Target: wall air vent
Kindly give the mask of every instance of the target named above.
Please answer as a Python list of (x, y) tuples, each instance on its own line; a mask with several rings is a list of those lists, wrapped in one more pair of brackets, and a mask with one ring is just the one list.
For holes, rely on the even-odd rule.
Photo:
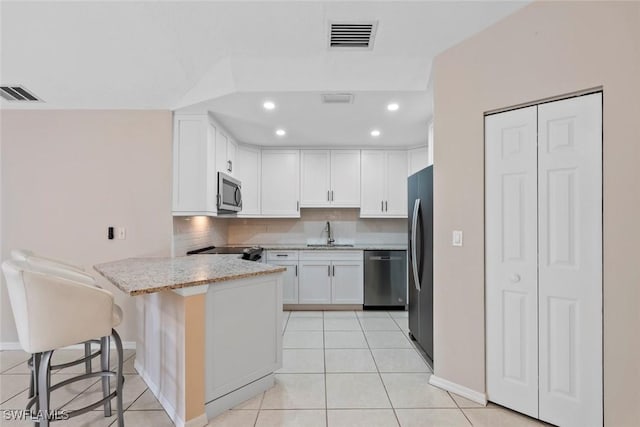
[(354, 94), (344, 93), (327, 93), (321, 95), (322, 103), (329, 104), (349, 104), (353, 103), (354, 98)]
[(345, 48), (354, 49), (372, 49), (377, 26), (377, 22), (330, 22), (329, 35), (329, 49), (341, 49)]
[(0, 85), (0, 96), (8, 101), (16, 101), (37, 102), (41, 102), (43, 101), (34, 95), (21, 85)]

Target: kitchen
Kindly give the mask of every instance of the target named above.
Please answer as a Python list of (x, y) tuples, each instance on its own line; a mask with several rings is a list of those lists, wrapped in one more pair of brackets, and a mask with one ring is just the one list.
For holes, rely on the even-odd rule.
[[(634, 249), (637, 194), (618, 191), (637, 180), (637, 149), (623, 142), (638, 139), (632, 117), (638, 116), (638, 101), (627, 96), (637, 92), (636, 4), (480, 3), (475, 6), (424, 2), (328, 3), (250, 4), (251, 12), (231, 3), (201, 4), (181, 9), (165, 1), (155, 8), (148, 4), (84, 4), (78, 12), (69, 4), (3, 3), (3, 84), (23, 84), (47, 102), (30, 105), (2, 102), (2, 260), (8, 259), (12, 248), (30, 248), (40, 254), (72, 262), (95, 274), (92, 266), (127, 258), (179, 256), (203, 246), (264, 246), (267, 265), (279, 252), (289, 252), (290, 276), (305, 265), (324, 271), (323, 295), (306, 294), (298, 276), (298, 298), (330, 310), (333, 262), (364, 263), (364, 249), (407, 249), (412, 210), (407, 195), (407, 177), (428, 163), (434, 162), (434, 377), (411, 362), (412, 375), (380, 371), (371, 388), (385, 392), (365, 410), (352, 401), (347, 410), (325, 396), (310, 407), (288, 403), (280, 409), (272, 398), (249, 402), (234, 413), (249, 425), (286, 425), (269, 417), (303, 417), (291, 424), (340, 423), (335, 417), (366, 414), (395, 425), (450, 415), (463, 425), (506, 415), (507, 409), (477, 402), (493, 401), (486, 355), (485, 257), (484, 114), (515, 106), (583, 93), (604, 92), (603, 208), (603, 360), (602, 425), (633, 425), (637, 417), (637, 393), (631, 388), (639, 346), (632, 332), (637, 324)], [(325, 340), (322, 348), (282, 348), (283, 354), (307, 354), (309, 365), (301, 368), (283, 357), (284, 370), (307, 369), (312, 373), (281, 373), (283, 380), (308, 375), (309, 385), (290, 384), (300, 397), (315, 387), (329, 393), (329, 383), (346, 375), (365, 377), (373, 372), (317, 372), (319, 357), (329, 365), (344, 348), (326, 348), (328, 342), (359, 342), (363, 369), (384, 366), (385, 348), (370, 348), (368, 337), (400, 334), (408, 343), (408, 322), (394, 310), (376, 311), (385, 320), (361, 321), (370, 310), (346, 311), (352, 320), (339, 321), (339, 310), (283, 312), (286, 344), (318, 347)], [(373, 49), (347, 53), (327, 50), (328, 20), (378, 20)], [(160, 424), (168, 419), (128, 358), (124, 391), (144, 399), (124, 413), (130, 425)], [(105, 279), (99, 284), (111, 292), (124, 314), (119, 330), (128, 357), (136, 346), (136, 318), (142, 299), (125, 295)], [(230, 167), (232, 178), (241, 177), (243, 210), (232, 218), (217, 214), (217, 174)], [(333, 173), (354, 171), (354, 167), (336, 168), (334, 162), (360, 160), (359, 206), (332, 206), (348, 179), (339, 176), (340, 186), (332, 185)], [(3, 362), (3, 404), (22, 396), (28, 385), (28, 371)], [(2, 358), (20, 347), (4, 283), (2, 293)], [(192, 125), (183, 136), (205, 151), (191, 151), (191, 170), (180, 170), (175, 154), (182, 117)], [(446, 402), (411, 404), (403, 400), (402, 389), (424, 390), (435, 377)], [(321, 104), (321, 95), (353, 94), (352, 104)], [(181, 28), (182, 42), (170, 36), (174, 16), (189, 21), (192, 29)], [(403, 164), (402, 192), (383, 173)], [(173, 198), (180, 184), (198, 176), (209, 177), (195, 185), (185, 183), (188, 199)], [(82, 51), (88, 60), (78, 63), (78, 33), (93, 44)], [(355, 248), (309, 248), (305, 246), (328, 244), (329, 238)], [(64, 9), (70, 25), (55, 25), (46, 16), (57, 16)], [(126, 33), (107, 23), (122, 22), (121, 28), (144, 26), (148, 31)], [(334, 260), (332, 255), (358, 252), (363, 259)], [(7, 385), (5, 371), (12, 371), (24, 386)], [(94, 410), (92, 422), (109, 424), (115, 421)], [(395, 125), (418, 137), (400, 139)], [(206, 25), (213, 14), (205, 9), (220, 8), (214, 25)], [(537, 61), (523, 60), (519, 42)], [(336, 393), (354, 382), (331, 384)], [(295, 286), (290, 286), (289, 302), (296, 303)], [(145, 402), (158, 413), (139, 411)], [(122, 90), (103, 82), (123, 81)], [(328, 259), (304, 259), (325, 252)], [(349, 330), (327, 330), (332, 323)], [(592, 31), (604, 22), (608, 31)], [(345, 305), (360, 296), (349, 294)], [(312, 188), (307, 199), (302, 188)]]

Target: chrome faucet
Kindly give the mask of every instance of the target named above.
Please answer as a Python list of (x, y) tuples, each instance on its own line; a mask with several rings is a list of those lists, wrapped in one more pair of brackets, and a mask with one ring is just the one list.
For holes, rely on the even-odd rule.
[(325, 230), (327, 233), (327, 245), (332, 245), (336, 242), (335, 241), (332, 236), (331, 230), (331, 226), (329, 221), (327, 221), (326, 224), (326, 230)]

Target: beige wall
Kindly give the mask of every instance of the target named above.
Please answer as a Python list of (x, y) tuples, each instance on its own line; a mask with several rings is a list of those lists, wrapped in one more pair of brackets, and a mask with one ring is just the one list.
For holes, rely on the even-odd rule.
[[(172, 232), (171, 201), (171, 168), (172, 120), (170, 111), (28, 111), (8, 110), (1, 113), (2, 161), (1, 165), (2, 255), (7, 257), (11, 248), (29, 248), (41, 254), (79, 264), (95, 273), (91, 267), (97, 263), (135, 256), (170, 255)], [(125, 312), (124, 323), (118, 328), (125, 341), (135, 341), (135, 305), (133, 300), (102, 280), (102, 285), (111, 290)], [(0, 343), (18, 341), (4, 284), (1, 291)], [(107, 240), (108, 225), (125, 226), (127, 230), (126, 240)]]
[[(637, 426), (640, 419), (640, 363), (640, 261), (638, 246), (640, 239), (640, 125), (640, 2), (536, 2), (436, 58), (435, 69), (435, 213), (435, 375), (481, 392), (485, 391), (484, 282), (483, 112), (490, 110), (595, 87), (603, 86), (604, 100), (604, 350), (605, 424), (612, 427)], [(465, 246), (460, 248), (450, 246), (452, 229), (464, 230)]]

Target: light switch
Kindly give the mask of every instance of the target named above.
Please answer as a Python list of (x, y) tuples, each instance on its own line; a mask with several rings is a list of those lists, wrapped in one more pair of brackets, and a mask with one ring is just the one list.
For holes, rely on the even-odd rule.
[(453, 230), (452, 235), (452, 245), (455, 246), (463, 246), (463, 232), (460, 230)]
[(116, 233), (117, 239), (122, 240), (126, 239), (126, 228), (124, 227), (117, 227), (117, 231)]

